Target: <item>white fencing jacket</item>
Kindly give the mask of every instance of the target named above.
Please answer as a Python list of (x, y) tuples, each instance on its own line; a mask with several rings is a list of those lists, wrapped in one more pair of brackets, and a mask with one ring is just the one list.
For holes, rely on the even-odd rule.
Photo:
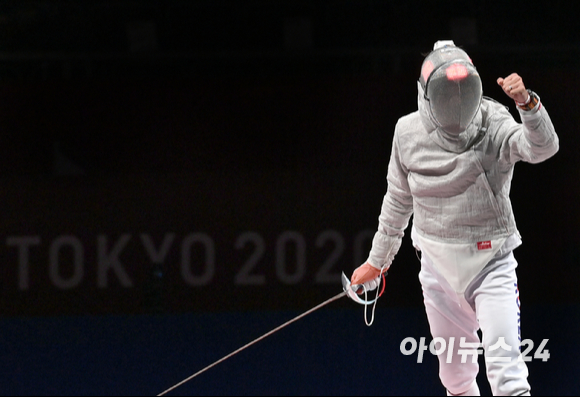
[(532, 111), (520, 111), (522, 123), (516, 122), (506, 107), (493, 100), (484, 97), (481, 107), (470, 127), (458, 136), (453, 136), (438, 128), (431, 120), (426, 106), (422, 88), (419, 83), (418, 111), (402, 117), (396, 125), (387, 177), (388, 187), (382, 203), (378, 229), (373, 240), (368, 262), (377, 268), (390, 265), (401, 245), (401, 241), (410, 219), (413, 214), (413, 240), (416, 247), (425, 249), (432, 245), (437, 246), (444, 262), (446, 256), (454, 262), (458, 253), (460, 258), (468, 251), (495, 251), (510, 237), (519, 236), (509, 196), (514, 167), (518, 161), (539, 163), (553, 156), (559, 150), (559, 140), (548, 113), (540, 101)]

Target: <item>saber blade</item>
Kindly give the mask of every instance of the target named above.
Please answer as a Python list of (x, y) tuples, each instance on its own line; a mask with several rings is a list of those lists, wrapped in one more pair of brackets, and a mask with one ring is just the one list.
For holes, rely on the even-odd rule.
[(198, 376), (210, 369), (216, 366), (253, 345), (263, 340), (269, 336), (277, 332), (295, 322), (301, 319), (325, 306), (347, 295), (348, 292), (344, 291), (339, 294), (329, 299), (315, 307), (283, 324), (260, 337), (256, 339), (206, 367), (180, 382), (159, 394), (156, 396), (162, 396), (166, 394)]

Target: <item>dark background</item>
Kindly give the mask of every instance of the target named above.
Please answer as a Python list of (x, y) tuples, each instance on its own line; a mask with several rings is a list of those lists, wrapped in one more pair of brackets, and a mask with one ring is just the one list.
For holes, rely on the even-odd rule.
[[(485, 94), (503, 102), (517, 118), (515, 107), (494, 82), (516, 71), (541, 97), (559, 134), (561, 149), (556, 156), (541, 165), (517, 164), (512, 189), (512, 202), (524, 244), (518, 250), (523, 336), (537, 343), (549, 338), (550, 360), (529, 362), (533, 394), (577, 394), (580, 390), (577, 365), (580, 297), (577, 286), (580, 271), (578, 126), (580, 39), (576, 32), (577, 12), (570, 2), (431, 1), (242, 1), (15, 1), (0, 1), (0, 220), (0, 392), (4, 394), (154, 395), (280, 324), (340, 292), (340, 272), (349, 273), (366, 258), (384, 194), (392, 134), (397, 118), (416, 110), (416, 83), (422, 59), (438, 39), (452, 39), (469, 53), (482, 76)], [(184, 394), (443, 394), (433, 356), (421, 364), (399, 352), (399, 343), (408, 336), (430, 338), (417, 277), (419, 264), (407, 235), (387, 280), (387, 293), (379, 302), (375, 326), (364, 327), (362, 307), (344, 298), (175, 391)], [(481, 391), (488, 393), (482, 362)]]

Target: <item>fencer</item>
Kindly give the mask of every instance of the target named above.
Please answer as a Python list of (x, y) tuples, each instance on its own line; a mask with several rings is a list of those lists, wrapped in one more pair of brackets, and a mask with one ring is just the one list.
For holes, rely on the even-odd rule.
[(512, 251), (522, 244), (510, 200), (510, 189), (515, 164), (520, 161), (536, 164), (551, 158), (559, 150), (559, 140), (547, 111), (537, 94), (526, 88), (521, 77), (515, 73), (496, 82), (515, 103), (522, 122), (517, 122), (505, 106), (483, 95), (481, 77), (467, 53), (450, 41), (438, 41), (423, 62), (418, 83), (418, 110), (399, 119), (396, 125), (387, 173), (387, 186), (378, 221), (378, 226), (367, 261), (355, 270), (351, 279), (353, 285), (366, 285), (371, 289), (382, 271), (388, 269), (401, 246), (402, 239), (412, 217), (411, 237), (414, 247), (420, 252), (421, 266), (419, 277), (423, 292), (426, 312), (432, 337), (456, 341), (452, 351), (439, 354), (439, 376), (449, 395), (480, 395), (476, 379), (479, 369), (477, 361), (469, 358), (463, 362), (459, 353), (461, 337), (473, 349), (480, 344), (484, 353), (487, 377), (494, 395), (529, 395), (531, 391), (526, 363), (521, 358), (520, 310), (516, 270), (517, 264)]

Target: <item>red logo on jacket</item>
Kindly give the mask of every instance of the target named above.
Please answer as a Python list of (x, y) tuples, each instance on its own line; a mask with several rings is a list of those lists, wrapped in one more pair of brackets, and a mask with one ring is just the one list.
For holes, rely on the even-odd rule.
[(478, 250), (487, 250), (492, 248), (492, 244), (491, 241), (487, 241), (483, 242), (478, 242), (477, 244)]

